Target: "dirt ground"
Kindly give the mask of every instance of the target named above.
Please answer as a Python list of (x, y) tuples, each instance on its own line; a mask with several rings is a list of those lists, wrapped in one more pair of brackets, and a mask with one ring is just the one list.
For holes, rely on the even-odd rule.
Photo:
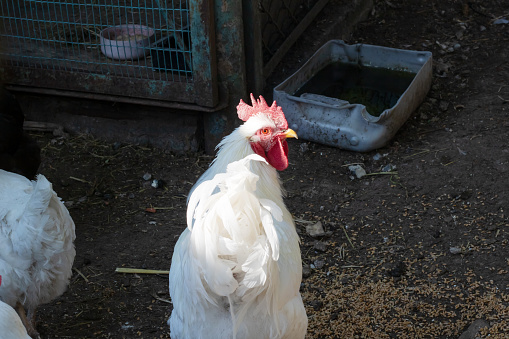
[[(509, 331), (509, 192), (509, 22), (509, 3), (505, 0), (465, 1), (389, 0), (377, 2), (369, 18), (355, 28), (347, 43), (359, 42), (406, 49), (432, 51), (434, 58), (434, 81), (427, 99), (386, 147), (368, 153), (355, 153), (300, 140), (290, 140), (290, 167), (280, 175), (288, 192), (286, 202), (295, 219), (301, 237), (304, 274), (301, 290), (309, 319), (308, 338), (457, 338), (473, 323), (487, 326), (479, 332), (482, 338), (507, 338)], [(133, 274), (115, 273), (116, 268), (135, 268), (169, 270), (173, 247), (185, 224), (185, 198), (193, 183), (213, 159), (203, 154), (176, 155), (161, 149), (118, 143), (107, 143), (81, 134), (62, 138), (46, 133), (35, 135), (43, 150), (43, 163), (40, 170), (54, 184), (54, 188), (65, 201), (76, 224), (76, 256), (73, 275), (68, 291), (56, 301), (40, 308), (38, 328), (44, 338), (170, 338), (166, 322), (171, 310), (166, 274)], [(322, 34), (332, 22), (337, 1), (331, 1), (268, 82), (268, 97), (273, 86), (295, 71), (329, 37)], [(313, 239), (306, 229), (320, 221), (325, 229), (325, 235)], [(347, 169), (350, 164), (360, 164), (369, 175), (358, 179)], [(151, 187), (152, 179), (163, 180), (160, 188)]]

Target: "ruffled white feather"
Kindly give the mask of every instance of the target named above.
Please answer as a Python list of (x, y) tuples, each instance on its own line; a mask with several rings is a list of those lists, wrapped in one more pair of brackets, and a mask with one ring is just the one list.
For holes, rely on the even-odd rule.
[[(249, 161), (260, 161), (265, 163), (264, 159), (257, 155), (251, 155), (237, 162), (231, 163), (228, 167), (226, 173), (218, 174), (211, 180), (205, 182), (198, 186), (191, 196), (188, 207), (188, 224), (191, 231), (192, 252), (195, 260), (199, 263), (203, 278), (214, 293), (221, 296), (227, 296), (231, 294), (239, 287), (239, 282), (234, 278), (234, 273), (245, 274), (240, 283), (243, 291), (247, 288), (253, 288), (264, 284), (266, 280), (267, 263), (270, 256), (275, 261), (279, 256), (279, 241), (274, 228), (272, 210), (281, 222), (282, 211), (276, 204), (267, 199), (263, 199), (264, 205), (254, 194), (258, 177), (248, 169)], [(220, 189), (217, 193), (212, 194), (216, 187)]]
[(73, 242), (75, 238), (75, 225), (67, 209), (53, 190), (50, 182), (42, 175), (38, 175), (36, 181), (31, 181), (20, 175), (0, 170), (0, 274), (2, 278), (2, 284), (0, 288), (0, 300), (14, 307), (18, 301), (31, 312), (40, 304), (49, 302), (62, 294), (67, 288), (75, 255), (75, 250)]

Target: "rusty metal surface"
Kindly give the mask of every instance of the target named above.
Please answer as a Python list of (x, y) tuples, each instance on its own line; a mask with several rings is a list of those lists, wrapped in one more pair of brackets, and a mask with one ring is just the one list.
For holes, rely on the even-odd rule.
[(216, 105), (218, 100), (216, 61), (215, 30), (214, 23), (213, 0), (190, 0), (190, 21), (192, 28), (191, 32), (192, 52), (193, 77), (195, 97), (195, 103), (201, 105), (211, 107)]
[(227, 94), (228, 107), (222, 110), (208, 114), (204, 114), (203, 119), (205, 136), (204, 141), (206, 152), (212, 154), (216, 146), (226, 134), (230, 133), (238, 122), (236, 111), (236, 107), (240, 98), (247, 100), (246, 79), (246, 72), (244, 54), (244, 47), (242, 2), (237, 0), (215, 0), (214, 6), (215, 20), (216, 49), (218, 82), (224, 86), (223, 93)]
[(36, 69), (16, 67), (10, 67), (0, 70), (2, 77), (7, 83), (38, 88), (48, 88), (81, 92), (104, 94), (140, 98), (149, 98), (158, 100), (177, 101), (187, 103), (194, 103), (196, 94), (192, 85), (184, 82), (169, 82), (136, 78), (126, 78), (109, 75), (90, 73), (84, 73), (55, 70)]
[(40, 94), (53, 97), (75, 98), (116, 103), (122, 103), (147, 106), (148, 107), (160, 107), (184, 111), (203, 112), (211, 113), (223, 109), (227, 107), (227, 103), (225, 100), (219, 101), (217, 105), (213, 107), (200, 106), (195, 104), (190, 104), (181, 102), (149, 99), (120, 96), (116, 96), (97, 93), (81, 92), (43, 88), (39, 88), (15, 85), (7, 85), (5, 89), (18, 93), (33, 94), (35, 95)]

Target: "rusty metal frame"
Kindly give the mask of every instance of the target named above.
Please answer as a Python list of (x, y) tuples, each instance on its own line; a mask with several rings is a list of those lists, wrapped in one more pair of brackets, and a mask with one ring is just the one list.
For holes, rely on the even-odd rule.
[(216, 105), (218, 101), (216, 58), (214, 19), (214, 4), (212, 0), (190, 0), (190, 14), (191, 26), (192, 54), (194, 93), (195, 104), (211, 107)]

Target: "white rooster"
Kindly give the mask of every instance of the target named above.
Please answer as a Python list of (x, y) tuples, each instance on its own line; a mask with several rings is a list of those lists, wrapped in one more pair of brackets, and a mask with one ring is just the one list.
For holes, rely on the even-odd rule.
[(304, 338), (308, 321), (299, 290), (302, 272), (299, 242), (291, 214), (284, 205), (282, 188), (276, 170), (284, 170), (288, 165), (288, 149), (286, 138), (296, 136), (295, 132), (289, 128), (281, 108), (274, 103), (270, 108), (262, 97), (257, 102), (251, 94), (252, 107), (241, 101), (237, 108), (239, 116), (245, 123), (221, 141), (218, 153), (211, 166), (194, 186), (189, 200), (187, 215), (188, 228), (183, 232), (175, 246), (169, 277), (169, 289), (173, 304), (173, 311), (168, 321), (173, 339), (202, 338)]
[[(50, 182), (42, 175), (38, 175), (36, 181), (31, 181), (20, 175), (2, 170), (0, 170), (0, 273), (2, 281), (0, 288), (0, 300), (12, 306), (18, 313), (30, 336), (34, 338), (39, 337), (35, 324), (35, 313), (37, 306), (51, 301), (62, 294), (67, 288), (76, 251), (73, 242), (75, 238), (75, 225), (67, 209), (53, 190)], [(28, 312), (25, 316), (25, 307)]]

